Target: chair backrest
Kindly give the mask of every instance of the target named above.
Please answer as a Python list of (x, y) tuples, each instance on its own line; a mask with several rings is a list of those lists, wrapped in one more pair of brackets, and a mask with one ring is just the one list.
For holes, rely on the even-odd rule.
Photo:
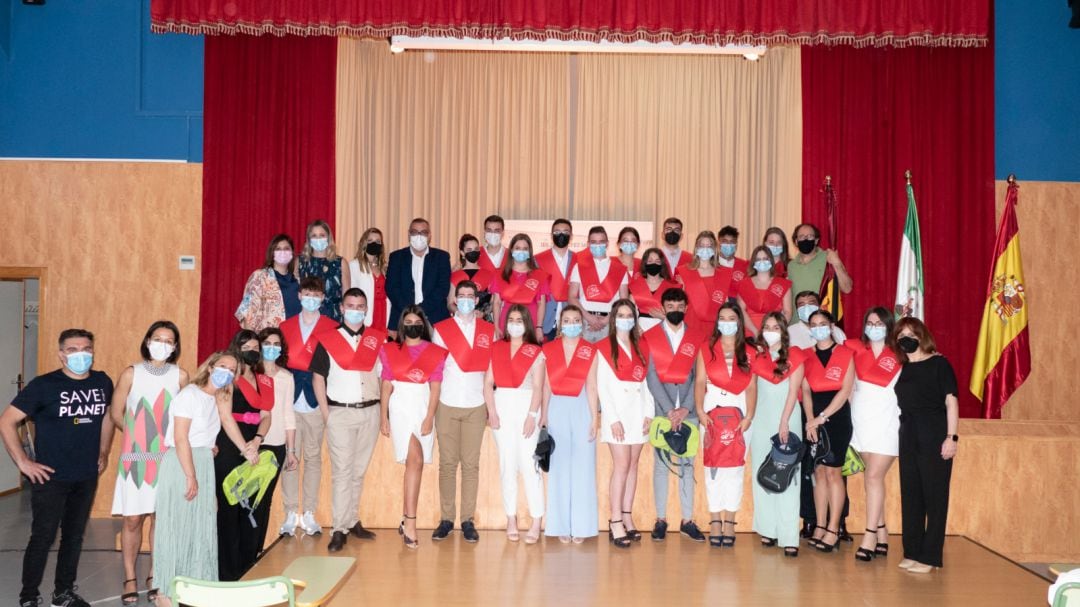
[(219, 607), (225, 605), (232, 607), (267, 607), (275, 605), (285, 605), (295, 607), (295, 589), (292, 581), (285, 577), (277, 576), (248, 581), (226, 582), (212, 582), (177, 576), (170, 582), (169, 597), (173, 605), (183, 604), (193, 607)]
[(1058, 587), (1053, 600), (1053, 607), (1080, 607), (1080, 582), (1068, 582)]

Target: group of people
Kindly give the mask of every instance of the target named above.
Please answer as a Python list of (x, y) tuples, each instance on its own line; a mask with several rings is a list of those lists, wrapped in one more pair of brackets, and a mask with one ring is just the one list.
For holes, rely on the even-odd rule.
[[(611, 455), (609, 542), (621, 549), (643, 539), (632, 517), (640, 455), (659, 428), (700, 432), (702, 456), (656, 453), (652, 472), (656, 514), (650, 538), (662, 542), (668, 533), (667, 502), (670, 474), (678, 476), (681, 536), (717, 547), (733, 547), (747, 465), (755, 472), (775, 451), (805, 442), (814, 447), (803, 465), (810, 484), (796, 476), (781, 491), (753, 483), (753, 527), (762, 545), (798, 556), (801, 513), (810, 547), (827, 553), (838, 548), (847, 495), (841, 469), (854, 452), (865, 465), (867, 527), (854, 556), (863, 562), (888, 553), (884, 478), (894, 459), (900, 458), (905, 570), (919, 573), (940, 567), (958, 419), (956, 379), (923, 322), (876, 307), (865, 312), (859, 339), (849, 340), (820, 303), (819, 290), (828, 264), (842, 292), (850, 292), (852, 280), (835, 251), (821, 249), (817, 227), (803, 223), (793, 231), (794, 256), (782, 229), (770, 228), (747, 260), (736, 257), (738, 229), (698, 232), (691, 251), (682, 250), (683, 223), (675, 217), (662, 221), (662, 246), (643, 250), (636, 229), (621, 229), (613, 257), (604, 227), (589, 228), (587, 250), (570, 251), (574, 226), (564, 218), (551, 224), (551, 249), (535, 253), (529, 235), (515, 234), (504, 247), (504, 220), (495, 215), (484, 220), (484, 236), (461, 235), (454, 268), (448, 253), (431, 246), (430, 222), (417, 218), (409, 226), (408, 245), (387, 255), (381, 230), (365, 230), (350, 261), (337, 252), (330, 227), (320, 220), (309, 225), (300, 255), (288, 234), (271, 239), (263, 266), (249, 276), (236, 315), (241, 327), (228, 347), (207, 356), (192, 378), (179, 367), (180, 331), (171, 321), (154, 322), (140, 344), (141, 360), (122, 372), (115, 386), (103, 372), (91, 370), (94, 336), (78, 328), (62, 333), (59, 342), (60, 369), (31, 381), (0, 419), (5, 447), (32, 485), (34, 523), (23, 571), (22, 605), (35, 605), (49, 544), (62, 528), (53, 605), (79, 606), (74, 586), (82, 529), (117, 426), (124, 432), (113, 511), (123, 516), (124, 602), (137, 601), (136, 559), (147, 522), (152, 536), (152, 574), (144, 583), (159, 602), (167, 600), (154, 589), (177, 576), (237, 580), (257, 559), (265, 541), (271, 498), (252, 509), (230, 502), (221, 483), (232, 470), (269, 452), (280, 469), (285, 535), (322, 533), (316, 515), (325, 440), (332, 488), (329, 552), (340, 551), (349, 539), (375, 539), (358, 518), (365, 474), (380, 433), (391, 439), (395, 461), (404, 465), (401, 539), (409, 549), (419, 546), (416, 517), (423, 467), (439, 452), (440, 521), (431, 538), (443, 541), (458, 527), (465, 542), (479, 542), (475, 517), (482, 441), (489, 426), (497, 445), (507, 540), (535, 544), (544, 535), (575, 545), (599, 534), (595, 441), (606, 443)], [(710, 519), (707, 535), (694, 520), (695, 460), (700, 458)], [(14, 426), (26, 416), (36, 423), (36, 461), (22, 452)], [(553, 443), (546, 487), (534, 456), (542, 438)], [(517, 520), (519, 482), (523, 487), (530, 521), (523, 527)]]

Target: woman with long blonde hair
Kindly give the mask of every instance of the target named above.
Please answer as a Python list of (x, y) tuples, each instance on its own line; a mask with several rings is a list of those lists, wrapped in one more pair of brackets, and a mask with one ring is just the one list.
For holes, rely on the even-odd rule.
[(348, 262), (348, 273), (351, 288), (360, 288), (365, 294), (370, 314), (365, 315), (364, 326), (385, 330), (389, 313), (389, 302), (386, 295), (385, 283), (386, 255), (383, 235), (380, 229), (370, 226), (359, 238), (354, 258)]
[(325, 296), (319, 312), (339, 322), (342, 320), (340, 307), (344, 285), (351, 285), (349, 266), (337, 252), (329, 224), (320, 218), (308, 224), (305, 233), (305, 241), (299, 261), (299, 275), (301, 279), (308, 276), (313, 276), (323, 280)]

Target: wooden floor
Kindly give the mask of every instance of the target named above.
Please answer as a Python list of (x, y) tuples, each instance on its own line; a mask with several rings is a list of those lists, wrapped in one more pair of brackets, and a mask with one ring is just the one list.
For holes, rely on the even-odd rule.
[[(432, 543), (429, 531), (422, 531), (419, 550), (405, 549), (395, 530), (379, 530), (377, 540), (367, 542), (351, 539), (339, 555), (357, 557), (357, 569), (329, 605), (437, 605), (444, 607), (483, 605), (557, 605), (561, 607), (603, 605), (666, 607), (691, 607), (704, 604), (773, 607), (780, 605), (931, 607), (941, 605), (1019, 606), (1045, 604), (1047, 581), (964, 537), (948, 536), (945, 548), (945, 568), (926, 575), (909, 574), (896, 567), (900, 559), (900, 536), (891, 537), (892, 556), (869, 563), (856, 562), (852, 544), (845, 544), (840, 553), (822, 554), (804, 546), (798, 559), (784, 558), (778, 549), (759, 547), (756, 535), (740, 532), (735, 549), (716, 549), (669, 534), (667, 542), (656, 544), (646, 536), (628, 551), (609, 546), (606, 534), (580, 545), (565, 545), (551, 537), (534, 546), (508, 542), (502, 533), (483, 532), (479, 544), (466, 544), (457, 530), (444, 542)], [(277, 542), (244, 579), (279, 574), (296, 556), (326, 554), (327, 533), (317, 537), (291, 538)]]

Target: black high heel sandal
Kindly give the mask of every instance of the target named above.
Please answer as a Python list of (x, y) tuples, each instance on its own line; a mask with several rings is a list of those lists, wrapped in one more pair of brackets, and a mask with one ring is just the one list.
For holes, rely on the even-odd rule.
[(776, 546), (778, 542), (776, 538), (772, 538), (761, 536), (760, 542), (763, 547), (772, 547)]
[[(872, 561), (875, 556), (875, 551), (870, 551), (872, 550), (860, 546), (856, 551), (855, 555), (855, 559), (859, 561), (866, 562)], [(865, 529), (865, 532), (876, 535), (876, 530), (869, 529)]]
[[(624, 523), (624, 528), (626, 531), (627, 535), (631, 540), (636, 542), (640, 542), (642, 538), (641, 532), (635, 528), (630, 530)], [(632, 524), (632, 517), (625, 516), (633, 513), (630, 511), (622, 511), (622, 514), (624, 514), (624, 520), (629, 518)]]
[[(812, 547), (817, 548), (822, 542), (824, 535), (821, 539), (812, 537), (807, 538), (807, 543)], [(829, 533), (827, 527), (823, 527), (815, 524), (814, 529), (822, 529)]]
[(145, 579), (147, 587), (147, 599), (149, 603), (154, 603), (159, 593), (159, 588), (150, 588), (152, 579), (153, 581), (153, 576), (149, 576)]
[(838, 531), (826, 529), (826, 536), (831, 533), (837, 537), (836, 541), (831, 544), (824, 542), (824, 535), (815, 546), (816, 549), (821, 552), (826, 553), (836, 550), (840, 541)]
[[(732, 525), (732, 536), (721, 535), (722, 543), (723, 547), (734, 547), (736, 539), (734, 528), (737, 523), (734, 521), (725, 521), (723, 522)], [(723, 532), (723, 525), (722, 527), (722, 534)]]
[(799, 548), (794, 546), (789, 546), (784, 548), (784, 556), (794, 558), (798, 557), (799, 552)]
[[(710, 524), (709, 545), (713, 547), (721, 547), (723, 544), (724, 535), (723, 537), (723, 520), (711, 520)], [(713, 535), (711, 532), (711, 525), (718, 523), (721, 524), (721, 529), (719, 535)]]
[(624, 532), (623, 536), (616, 537), (611, 527), (615, 524), (619, 524), (622, 525), (623, 521), (621, 520), (609, 520), (609, 542), (619, 548), (629, 548), (631, 544), (631, 540), (626, 533), (625, 526), (623, 530)]
[[(402, 537), (404, 543), (407, 548), (414, 549), (418, 548), (418, 542), (417, 540), (406, 535), (404, 529), (404, 519), (399, 527), (399, 533)], [(412, 517), (405, 515), (404, 516), (405, 519), (414, 520), (417, 518), (414, 516)]]
[[(878, 542), (874, 550), (874, 554), (881, 556), (887, 556), (889, 549), (889, 544), (886, 542)], [(883, 524), (878, 526), (878, 529), (885, 529), (886, 525)], [(874, 531), (874, 532), (876, 536), (876, 531)], [(887, 529), (886, 534), (887, 536)]]
[(134, 605), (138, 603), (139, 595), (137, 588), (137, 579), (133, 578), (122, 581), (124, 586), (128, 583), (136, 583), (136, 591), (123, 593), (120, 597), (123, 605)]

